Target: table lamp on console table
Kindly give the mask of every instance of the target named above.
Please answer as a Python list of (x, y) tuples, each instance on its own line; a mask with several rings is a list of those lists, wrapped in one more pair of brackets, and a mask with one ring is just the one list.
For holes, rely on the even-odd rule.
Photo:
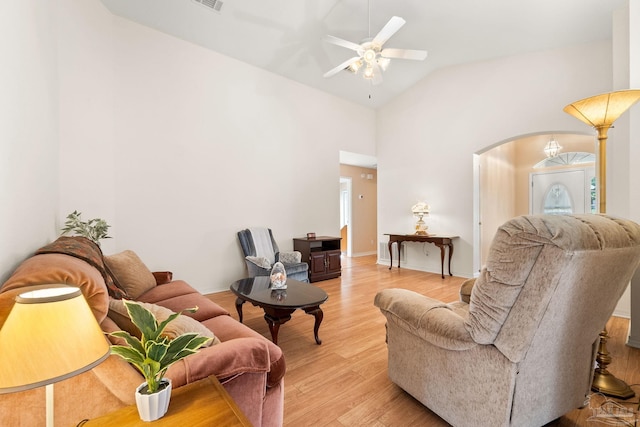
[(414, 216), (418, 218), (415, 227), (415, 235), (428, 235), (427, 231), (428, 227), (422, 218), (429, 215), (430, 209), (429, 205), (423, 202), (420, 202), (412, 206), (412, 212)]

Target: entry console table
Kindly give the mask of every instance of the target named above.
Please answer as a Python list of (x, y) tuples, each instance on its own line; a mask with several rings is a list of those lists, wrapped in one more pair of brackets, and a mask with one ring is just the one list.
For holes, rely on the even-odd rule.
[(397, 243), (398, 255), (398, 268), (400, 268), (401, 255), (401, 246), (403, 242), (421, 242), (432, 243), (440, 248), (441, 254), (441, 275), (444, 279), (444, 264), (446, 248), (448, 248), (448, 267), (449, 275), (452, 276), (451, 265), (451, 260), (454, 248), (451, 240), (459, 236), (447, 235), (427, 235), (405, 234), (384, 234), (389, 236), (388, 248), (390, 259), (390, 265), (389, 269), (392, 269), (393, 263), (392, 247), (393, 243)]

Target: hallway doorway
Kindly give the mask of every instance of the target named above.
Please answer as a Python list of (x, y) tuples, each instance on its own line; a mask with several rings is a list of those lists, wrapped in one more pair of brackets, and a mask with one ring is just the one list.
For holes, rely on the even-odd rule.
[(348, 257), (351, 257), (351, 240), (350, 236), (351, 230), (350, 224), (351, 222), (352, 178), (348, 177), (340, 177), (340, 229), (341, 245), (340, 243), (341, 252)]
[(377, 158), (370, 156), (340, 151), (340, 191), (339, 195), (340, 205), (340, 233), (342, 240), (341, 251), (348, 257), (356, 257), (377, 254)]

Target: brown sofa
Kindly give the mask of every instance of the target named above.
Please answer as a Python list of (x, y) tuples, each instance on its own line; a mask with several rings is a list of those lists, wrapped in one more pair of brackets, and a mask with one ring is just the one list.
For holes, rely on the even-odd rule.
[[(212, 375), (216, 376), (254, 426), (281, 426), (283, 421), (285, 359), (281, 349), (270, 341), (232, 318), (227, 311), (198, 292), (183, 280), (172, 280), (171, 273), (153, 273), (154, 283), (135, 300), (160, 305), (177, 312), (198, 305), (198, 312), (189, 315), (213, 332), (220, 342), (184, 359), (171, 367), (167, 373), (175, 388)], [(109, 294), (104, 270), (76, 256), (60, 253), (39, 252), (22, 263), (0, 289), (0, 328), (11, 308), (15, 297), (24, 286), (39, 284), (60, 283), (78, 286), (82, 291), (102, 328), (107, 333), (120, 329), (109, 309)], [(55, 384), (55, 424), (62, 426), (76, 425), (84, 419), (90, 419), (134, 403), (134, 389), (144, 380), (137, 370), (113, 354), (104, 362), (88, 372)], [(0, 395), (0, 425), (22, 426), (43, 425), (45, 414), (44, 388), (11, 394)]]

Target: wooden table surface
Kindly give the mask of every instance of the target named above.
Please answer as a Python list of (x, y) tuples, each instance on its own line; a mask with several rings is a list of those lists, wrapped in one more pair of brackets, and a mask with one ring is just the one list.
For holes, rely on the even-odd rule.
[(251, 427), (251, 424), (216, 378), (212, 376), (205, 379), (172, 390), (172, 394), (168, 411), (164, 417), (152, 422), (145, 422), (140, 419), (136, 405), (126, 407), (112, 413), (88, 421), (80, 426), (121, 427), (135, 426), (172, 427), (178, 426), (201, 427), (229, 427), (242, 426)]

